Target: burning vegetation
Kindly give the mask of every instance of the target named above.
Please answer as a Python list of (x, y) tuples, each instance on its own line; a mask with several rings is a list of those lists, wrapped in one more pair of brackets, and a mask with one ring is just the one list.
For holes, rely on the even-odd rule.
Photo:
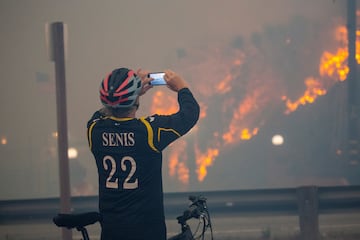
[[(181, 54), (177, 68), (181, 68), (200, 102), (201, 114), (198, 125), (187, 135), (169, 148), (167, 153), (169, 175), (185, 185), (189, 184), (191, 173), (197, 174), (197, 181), (202, 182), (207, 177), (208, 169), (221, 154), (230, 148), (234, 148), (243, 141), (249, 141), (261, 131), (269, 115), (278, 112), (289, 115), (301, 106), (313, 103), (320, 97), (326, 94), (328, 89), (337, 83), (345, 80), (349, 71), (347, 64), (348, 53), (347, 46), (347, 30), (344, 24), (327, 26), (328, 31), (318, 31), (322, 26), (313, 27), (313, 23), (297, 18), (289, 26), (271, 27), (265, 28), (263, 33), (255, 33), (248, 39), (238, 36), (231, 44), (191, 49), (181, 49)], [(152, 101), (152, 112), (160, 112), (160, 114), (169, 114), (177, 111), (177, 102), (175, 98), (166, 95), (159, 87), (156, 91)], [(357, 40), (357, 48), (356, 58), (360, 65), (360, 30), (356, 32)], [(189, 168), (195, 163), (196, 169)]]

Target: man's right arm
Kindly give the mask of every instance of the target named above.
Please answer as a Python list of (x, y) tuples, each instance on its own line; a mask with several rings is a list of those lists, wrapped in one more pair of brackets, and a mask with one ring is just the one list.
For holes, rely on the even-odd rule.
[(195, 125), (199, 118), (200, 112), (200, 108), (198, 102), (197, 102), (189, 88), (182, 88), (178, 93), (178, 95), (179, 111), (175, 114), (172, 117), (174, 122), (179, 122), (178, 124), (182, 126), (183, 129), (179, 130), (183, 136), (186, 133)]
[(179, 112), (169, 115), (155, 115), (151, 116), (146, 119), (148, 129), (151, 133), (153, 143), (155, 148), (159, 151), (161, 151), (172, 142), (179, 138), (185, 134), (195, 125), (199, 118), (200, 109), (199, 105), (188, 88), (183, 88), (178, 92)]
[(181, 135), (183, 135), (191, 129), (196, 123), (199, 117), (200, 107), (190, 90), (187, 83), (181, 76), (174, 72), (170, 70), (165, 70), (165, 74), (164, 78), (167, 83), (167, 86), (172, 90), (178, 93), (179, 111), (175, 114), (171, 116), (173, 122), (175, 122), (175, 126), (178, 130)]
[(186, 133), (195, 125), (199, 118), (200, 108), (198, 103), (189, 88), (185, 80), (178, 74), (170, 70), (165, 70), (164, 78), (167, 83), (167, 86), (173, 91), (177, 92), (178, 97), (179, 110), (178, 112), (170, 115), (154, 115), (142, 120), (149, 132), (149, 140), (157, 151), (161, 151), (172, 142)]

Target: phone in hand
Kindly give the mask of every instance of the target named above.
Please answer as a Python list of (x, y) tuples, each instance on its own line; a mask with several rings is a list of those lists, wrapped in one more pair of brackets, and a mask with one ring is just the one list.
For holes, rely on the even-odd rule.
[(161, 85), (165, 85), (167, 84), (164, 78), (165, 73), (163, 72), (155, 72), (153, 73), (149, 73), (148, 76), (149, 77), (154, 79), (151, 81), (150, 80), (150, 85), (157, 86)]

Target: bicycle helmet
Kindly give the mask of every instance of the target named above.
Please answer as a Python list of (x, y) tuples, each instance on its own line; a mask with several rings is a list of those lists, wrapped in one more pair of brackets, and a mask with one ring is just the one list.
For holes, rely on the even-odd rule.
[(133, 106), (136, 102), (137, 97), (138, 97), (142, 87), (141, 79), (133, 72), (135, 71), (125, 68), (120, 68), (114, 70), (104, 78), (101, 84), (100, 89), (100, 99), (103, 105), (107, 107), (116, 108), (127, 108)]

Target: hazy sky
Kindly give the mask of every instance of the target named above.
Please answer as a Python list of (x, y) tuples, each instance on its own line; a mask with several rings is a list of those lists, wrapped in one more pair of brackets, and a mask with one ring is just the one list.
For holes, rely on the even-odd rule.
[[(100, 107), (98, 96), (98, 86), (104, 75), (117, 67), (142, 68), (155, 71), (171, 68), (183, 75), (193, 87), (207, 114), (200, 122), (196, 136), (183, 139), (188, 143), (186, 166), (190, 173), (190, 183), (184, 184), (175, 176), (168, 176), (168, 162), (164, 160), (164, 181), (165, 191), (209, 190), (280, 187), (304, 183), (301, 170), (297, 179), (286, 183), (287, 179), (271, 182), (269, 176), (273, 175), (284, 176), (294, 175), (286, 168), (264, 167), (264, 158), (270, 154), (265, 147), (259, 156), (259, 147), (266, 138), (261, 136), (261, 126), (272, 126), (271, 121), (285, 121), (283, 117), (273, 116), (269, 119), (254, 113), (253, 118), (243, 119), (260, 128), (258, 135), (246, 143), (240, 141), (230, 147), (220, 142), (221, 149), (212, 166), (208, 166), (208, 176), (200, 183), (196, 178), (195, 150), (190, 145), (195, 143), (202, 151), (219, 146), (210, 141), (217, 134), (225, 133), (235, 114), (225, 106), (237, 106), (259, 86), (270, 84), (289, 85), (278, 93), (264, 90), (261, 94), (268, 96), (267, 102), (276, 94), (298, 94), (306, 77), (316, 75), (320, 52), (326, 47), (333, 47), (333, 41), (325, 38), (330, 35), (330, 28), (344, 22), (346, 1), (334, 0), (161, 0), (107, 0), (103, 1), (89, 0), (0, 0), (0, 75), (1, 79), (0, 98), (2, 112), (0, 132), (0, 138), (7, 138), (7, 144), (0, 145), (1, 160), (0, 167), (0, 199), (45, 197), (58, 195), (58, 178), (56, 141), (51, 134), (56, 131), (56, 114), (54, 64), (48, 59), (45, 41), (45, 24), (60, 21), (66, 23), (68, 28), (68, 43), (66, 67), (69, 145), (79, 148), (79, 158), (70, 162), (73, 194), (96, 194), (96, 171), (94, 161), (87, 147), (86, 136), (86, 122), (94, 111)], [(215, 83), (225, 78), (228, 73), (242, 76), (237, 85), (232, 85), (232, 91), (217, 95), (213, 89)], [(152, 114), (151, 102), (157, 90), (153, 89), (143, 98), (140, 115)], [(281, 36), (282, 44), (297, 44), (290, 53), (280, 47), (276, 36)], [(242, 70), (229, 67), (230, 59), (237, 60), (240, 55)], [(307, 125), (298, 118), (296, 124), (291, 117), (286, 117), (286, 126)], [(242, 81), (246, 82), (246, 89), (239, 86)], [(258, 107), (267, 108), (265, 104), (259, 103)], [(289, 152), (287, 158), (294, 158)], [(173, 97), (173, 93), (163, 91)]]

